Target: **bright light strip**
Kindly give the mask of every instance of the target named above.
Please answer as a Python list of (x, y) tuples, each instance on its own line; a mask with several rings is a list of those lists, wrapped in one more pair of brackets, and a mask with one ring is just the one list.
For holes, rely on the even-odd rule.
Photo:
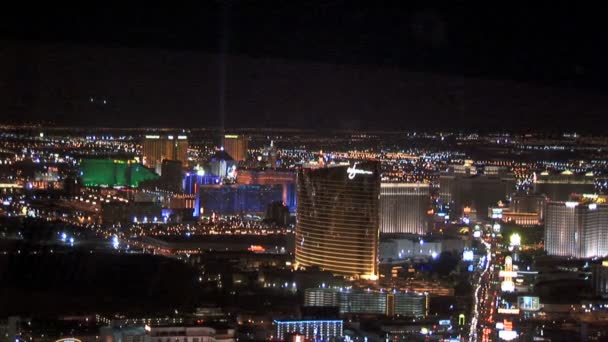
[(515, 289), (514, 284), (512, 281), (503, 281), (501, 284), (501, 290), (504, 292), (514, 292)]
[(510, 331), (504, 330), (500, 330), (498, 334), (500, 339), (504, 340), (509, 341), (516, 339), (518, 337), (518, 333), (517, 332), (512, 330)]
[(574, 207), (578, 206), (579, 203), (577, 202), (565, 202), (566, 207), (571, 208), (576, 208)]
[(518, 276), (518, 273), (514, 271), (507, 271), (501, 270), (499, 273), (499, 277), (507, 277), (514, 278)]
[(519, 314), (520, 310), (517, 308), (512, 309), (502, 308), (498, 308), (497, 312), (501, 314)]

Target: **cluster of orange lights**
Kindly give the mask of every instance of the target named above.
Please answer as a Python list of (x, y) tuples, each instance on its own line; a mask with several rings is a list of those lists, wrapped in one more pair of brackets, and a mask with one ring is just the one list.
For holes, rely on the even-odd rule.
[(252, 252), (257, 252), (262, 253), (266, 251), (264, 247), (260, 245), (252, 245), (247, 249)]

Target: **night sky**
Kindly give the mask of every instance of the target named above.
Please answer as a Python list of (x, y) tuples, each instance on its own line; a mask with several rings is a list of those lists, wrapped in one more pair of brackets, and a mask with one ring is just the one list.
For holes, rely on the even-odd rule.
[(0, 115), (2, 122), (30, 122), (51, 121), (59, 125), (208, 127), (220, 124), (220, 61), (224, 58), (226, 69), (226, 126), (361, 129), (388, 129), (587, 130), (600, 131), (608, 105), (606, 81), (608, 75), (604, 15), (598, 7), (551, 4), (532, 7), (511, 3), (500, 5), (451, 0), (447, 5), (431, 5), (427, 2), (394, 2), (392, 6), (358, 7), (350, 1), (316, 1), (305, 4), (288, 1), (214, 1), (202, 3), (171, 4), (172, 8), (153, 8), (143, 2), (93, 8), (53, 7), (4, 11), (0, 15)]

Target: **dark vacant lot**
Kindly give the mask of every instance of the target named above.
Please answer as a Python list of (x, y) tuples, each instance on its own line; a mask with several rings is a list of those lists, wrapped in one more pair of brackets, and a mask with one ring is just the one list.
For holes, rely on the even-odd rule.
[(90, 313), (90, 307), (101, 313), (124, 312), (142, 313), (159, 310), (187, 309), (195, 306), (199, 299), (199, 288), (196, 272), (188, 265), (176, 260), (148, 255), (124, 255), (84, 251), (66, 251), (52, 253), (46, 252), (33, 255), (28, 253), (0, 255), (0, 315), (37, 313), (42, 314), (53, 314)]

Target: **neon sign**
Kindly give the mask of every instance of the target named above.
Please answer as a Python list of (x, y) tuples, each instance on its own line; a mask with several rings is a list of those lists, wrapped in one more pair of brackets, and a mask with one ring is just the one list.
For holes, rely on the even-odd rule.
[(354, 163), (352, 167), (347, 168), (348, 178), (349, 179), (351, 180), (355, 178), (357, 174), (368, 175), (374, 174), (372, 173), (374, 172), (365, 170), (357, 169), (357, 163)]

